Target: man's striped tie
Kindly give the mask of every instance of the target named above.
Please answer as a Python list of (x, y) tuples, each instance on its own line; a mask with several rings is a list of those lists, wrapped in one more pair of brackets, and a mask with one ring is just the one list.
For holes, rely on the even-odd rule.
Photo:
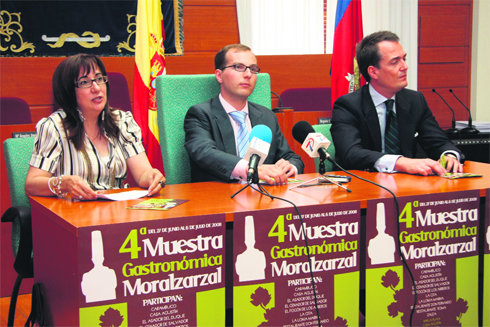
[(400, 154), (400, 148), (399, 137), (398, 124), (396, 114), (393, 110), (394, 99), (389, 99), (385, 101), (386, 109), (386, 117), (385, 140), (385, 153), (390, 154)]
[(240, 111), (234, 111), (229, 113), (233, 119), (233, 120), (239, 124), (239, 128), (237, 138), (237, 143), (238, 155), (243, 158), (247, 150), (247, 149), (249, 142), (249, 132), (246, 125), (245, 120), (247, 113)]

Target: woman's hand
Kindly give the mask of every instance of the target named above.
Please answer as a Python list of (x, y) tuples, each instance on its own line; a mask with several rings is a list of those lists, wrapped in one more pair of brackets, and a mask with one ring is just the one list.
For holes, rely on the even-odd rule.
[(89, 200), (96, 199), (97, 195), (95, 191), (93, 191), (86, 181), (77, 175), (61, 176), (57, 177), (46, 171), (31, 166), (28, 171), (26, 181), (25, 188), (27, 195), (44, 196), (63, 196), (80, 200)]
[(67, 176), (61, 176), (61, 182), (60, 189), (62, 193), (66, 193), (69, 198), (80, 200), (93, 200), (97, 198), (97, 193), (89, 186), (87, 182), (80, 177), (75, 175), (71, 175)]
[(165, 185), (166, 180), (163, 174), (159, 170), (152, 167), (146, 155), (146, 153), (142, 152), (132, 157), (128, 158), (126, 162), (131, 173), (137, 183), (139, 187), (148, 189), (148, 195), (151, 196), (157, 194)]
[(166, 179), (160, 171), (156, 169), (152, 169), (149, 173), (149, 179), (148, 196), (152, 196), (160, 192), (161, 189), (165, 187), (166, 183)]

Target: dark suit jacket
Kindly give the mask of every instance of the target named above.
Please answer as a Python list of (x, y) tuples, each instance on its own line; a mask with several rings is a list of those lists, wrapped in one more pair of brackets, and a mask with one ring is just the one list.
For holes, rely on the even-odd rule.
[[(225, 181), (230, 182), (230, 176), (234, 168), (241, 158), (237, 156), (234, 132), (228, 116), (220, 101), (218, 96), (205, 102), (191, 107), (188, 111), (184, 120), (185, 140), (185, 146), (191, 160), (191, 178), (192, 182), (205, 181)], [(276, 116), (271, 110), (249, 101), (249, 114), (252, 127), (259, 124), (267, 125), (272, 130), (272, 139), (269, 154), (263, 163), (268, 164), (273, 164), (282, 158), (289, 161), (298, 169), (298, 173), (303, 173), (304, 165), (300, 157), (293, 152), (281, 132)]]
[[(337, 160), (345, 169), (373, 169), (375, 163), (383, 154), (381, 150), (381, 133), (377, 113), (369, 92), (369, 88), (367, 84), (359, 90), (341, 97), (336, 100), (333, 108), (331, 133), (335, 147)], [(401, 155), (411, 158), (416, 157), (418, 143), (430, 158), (437, 160), (444, 151), (451, 150), (460, 153), (462, 159), (464, 158), (459, 149), (452, 143), (441, 129), (431, 112), (422, 93), (407, 89), (403, 89), (395, 95), (401, 151)]]

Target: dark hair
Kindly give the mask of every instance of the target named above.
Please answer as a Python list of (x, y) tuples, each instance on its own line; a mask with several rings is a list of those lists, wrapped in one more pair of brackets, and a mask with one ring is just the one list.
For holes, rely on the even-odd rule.
[(215, 59), (215, 69), (220, 69), (224, 67), (226, 63), (226, 55), (228, 51), (233, 49), (239, 51), (245, 52), (246, 51), (251, 51), (251, 48), (245, 45), (241, 44), (231, 44), (225, 46), (216, 54)]
[[(63, 124), (68, 140), (72, 141), (77, 150), (83, 150), (84, 126), (77, 109), (78, 105), (76, 98), (75, 88), (75, 84), (81, 71), (87, 74), (98, 67), (103, 75), (107, 75), (105, 67), (102, 61), (98, 56), (89, 54), (78, 54), (66, 58), (59, 64), (54, 73), (52, 79), (52, 87), (55, 104), (53, 110), (62, 109), (66, 114)], [(106, 132), (109, 136), (118, 137), (120, 132), (107, 100), (106, 104), (98, 119), (98, 125), (101, 133)], [(107, 99), (109, 98), (110, 90), (109, 82), (107, 85)]]
[(378, 67), (381, 58), (378, 51), (378, 43), (384, 41), (388, 41), (399, 42), (399, 37), (395, 34), (389, 31), (380, 31), (371, 34), (363, 38), (358, 44), (356, 48), (356, 58), (360, 72), (366, 81), (369, 82), (371, 78), (370, 77), (368, 71), (368, 66), (373, 66)]

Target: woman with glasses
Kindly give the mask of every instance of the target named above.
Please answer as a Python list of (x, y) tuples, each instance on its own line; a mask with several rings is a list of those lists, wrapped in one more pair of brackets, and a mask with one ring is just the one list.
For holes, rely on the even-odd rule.
[(96, 190), (121, 188), (129, 170), (139, 187), (147, 188), (150, 196), (156, 194), (165, 186), (165, 178), (160, 171), (151, 167), (142, 143), (141, 132), (131, 113), (109, 107), (108, 100), (110, 89), (104, 64), (98, 56), (86, 54), (78, 54), (67, 58), (58, 65), (52, 79), (53, 93), (55, 101), (54, 111), (50, 116), (39, 121), (36, 127), (37, 133), (28, 171), (25, 188), (28, 195), (67, 197), (80, 200), (91, 200), (97, 197)]

